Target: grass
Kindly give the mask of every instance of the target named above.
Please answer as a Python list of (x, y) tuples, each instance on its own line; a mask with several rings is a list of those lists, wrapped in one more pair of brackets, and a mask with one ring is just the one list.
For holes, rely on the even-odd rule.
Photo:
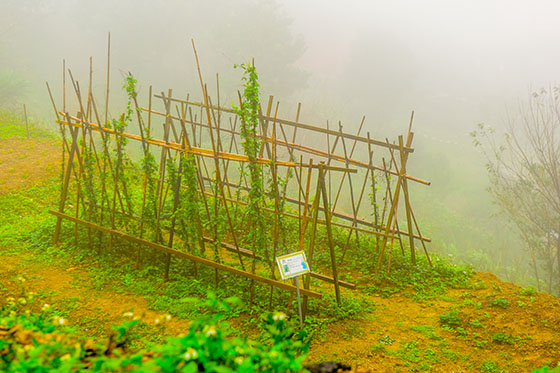
[[(11, 110), (0, 108), (0, 140), (15, 137), (26, 137), (26, 128), (25, 119), (22, 113), (17, 113)], [(52, 132), (46, 130), (30, 117), (28, 119), (30, 134), (31, 137), (36, 138), (57, 138)]]
[[(492, 289), (501, 296), (483, 304), (476, 290), (487, 289), (483, 281), (472, 283), (472, 271), (470, 267), (457, 266), (433, 256), (434, 266), (430, 266), (424, 257), (419, 256), (417, 267), (411, 266), (408, 252), (403, 256), (395, 251), (390, 275), (383, 272), (375, 279), (373, 268), (364, 266), (363, 262), (372, 262), (376, 255), (375, 240), (363, 237), (361, 247), (347, 257), (354, 270), (351, 281), (356, 281), (363, 293), (344, 291), (341, 307), (337, 306), (331, 286), (321, 290), (324, 300), (309, 302), (310, 315), (304, 323), (305, 342), (325, 340), (331, 325), (336, 322), (348, 323), (340, 337), (344, 341), (368, 337), (359, 327), (379, 310), (368, 295), (378, 295), (384, 298), (403, 295), (425, 307), (445, 300), (453, 304), (452, 308), (439, 315), (440, 326), (435, 319), (433, 325), (410, 325), (408, 318), (397, 321), (400, 332), (411, 330), (412, 338), (383, 336), (371, 348), (372, 352), (392, 355), (412, 370), (418, 371), (435, 369), (439, 362), (461, 362), (473, 358), (451, 347), (450, 339), (460, 337), (462, 341), (483, 350), (495, 343), (505, 346), (520, 342), (520, 338), (496, 330), (489, 322), (490, 314), (481, 309), (485, 306), (508, 308), (510, 304), (502, 287), (495, 285)], [(42, 186), (5, 195), (0, 195), (0, 246), (5, 254), (18, 255), (25, 264), (46, 263), (64, 270), (70, 266), (87, 267), (87, 282), (95, 289), (121, 294), (141, 296), (146, 299), (149, 309), (163, 313), (169, 313), (173, 318), (192, 320), (204, 313), (193, 299), (202, 299), (211, 291), (219, 301), (224, 301), (234, 294), (243, 297), (249, 286), (248, 280), (234, 276), (221, 276), (218, 285), (214, 281), (214, 270), (199, 267), (199, 278), (193, 277), (192, 263), (174, 259), (171, 270), (172, 278), (169, 282), (163, 280), (163, 257), (146, 250), (141, 251), (147, 259), (139, 270), (135, 268), (135, 247), (118, 240), (111, 252), (107, 252), (104, 245), (87, 246), (87, 230), (79, 228), (79, 244), (74, 246), (72, 234), (73, 225), (65, 222), (60, 246), (51, 245), (54, 218), (46, 212), (57, 204), (61, 185), (54, 179)], [(234, 323), (227, 328), (233, 338), (251, 336), (258, 341), (263, 341), (267, 334), (267, 328), (260, 316), (268, 310), (269, 287), (257, 285), (256, 302), (252, 305), (232, 307), (222, 312), (224, 319)], [(130, 331), (132, 351), (144, 348), (150, 343), (159, 343), (165, 340), (163, 327), (140, 321)], [(106, 310), (100, 308), (92, 311), (96, 318), (85, 314), (72, 333), (81, 337), (95, 337), (102, 341), (107, 335), (98, 321), (111, 317)], [(78, 309), (82, 296), (70, 296), (52, 291), (42, 291), (36, 296), (40, 300), (56, 297), (65, 300), (51, 307), (51, 312), (66, 318)], [(472, 370), (501, 371), (506, 368), (492, 360), (482, 361), (475, 358), (471, 364)], [(276, 290), (273, 300), (273, 307), (285, 307), (289, 294)], [(536, 293), (535, 289), (527, 288), (520, 292), (527, 302), (534, 302)], [(330, 263), (326, 251), (318, 254), (318, 263)], [(451, 296), (448, 290), (457, 288), (468, 289), (463, 294)], [(341, 350), (327, 355), (348, 358), (349, 349), (346, 354)], [(475, 313), (477, 317), (470, 319), (462, 314)], [(324, 241), (324, 232), (319, 231), (318, 238)], [(296, 324), (295, 316), (290, 323)], [(83, 288), (76, 282), (76, 288)]]

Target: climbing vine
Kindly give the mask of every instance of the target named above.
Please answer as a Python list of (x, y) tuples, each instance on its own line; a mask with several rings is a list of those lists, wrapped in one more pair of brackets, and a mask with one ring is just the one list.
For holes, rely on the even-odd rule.
[(262, 209), (265, 205), (265, 195), (264, 184), (261, 166), (257, 162), (262, 142), (258, 137), (259, 115), (259, 91), (258, 74), (254, 64), (241, 64), (240, 66), (244, 71), (242, 79), (244, 82), (244, 90), (239, 108), (234, 105), (234, 110), (241, 120), (241, 128), (240, 133), (242, 141), (242, 146), (245, 154), (249, 159), (248, 165), (250, 181), (250, 188), (248, 194), (248, 205), (246, 211), (246, 216), (248, 227), (246, 238), (251, 245), (254, 253), (264, 250), (266, 260), (268, 261), (267, 238), (265, 220), (263, 217)]

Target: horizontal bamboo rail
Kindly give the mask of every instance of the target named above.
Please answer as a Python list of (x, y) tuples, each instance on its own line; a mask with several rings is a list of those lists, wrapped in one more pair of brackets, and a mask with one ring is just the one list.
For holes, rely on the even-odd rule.
[[(136, 237), (120, 231), (102, 226), (53, 210), (49, 210), (49, 213), (59, 218), (68, 220), (98, 231), (111, 234), (137, 244), (144, 245), (175, 256), (180, 257), (220, 270), (245, 277), (253, 280), (277, 287), (278, 288), (292, 292), (296, 292), (296, 287), (285, 283), (264, 277), (245, 271), (219, 263), (203, 258), (179, 251), (150, 241)], [(322, 299), (322, 294), (304, 289), (300, 289), (301, 294), (318, 299)]]
[[(308, 275), (319, 280), (332, 284), (334, 283), (334, 279), (326, 275), (314, 272), (309, 272)], [(352, 290), (356, 289), (356, 284), (344, 281), (339, 280), (339, 285)], [(237, 249), (233, 245), (222, 242), (220, 242), (220, 245), (229, 251), (233, 252), (237, 252)], [(243, 248), (239, 248), (239, 252), (243, 255), (249, 257), (253, 257), (254, 255), (252, 251)], [(213, 238), (204, 237), (205, 242), (214, 242)], [(259, 256), (257, 256), (258, 259), (263, 259)]]
[[(215, 152), (209, 149), (192, 146), (184, 149), (182, 145), (170, 141), (166, 142), (161, 140), (147, 139), (140, 136), (128, 133), (121, 133), (109, 128), (103, 128), (96, 124), (89, 122), (82, 126), (80, 118), (70, 116), (70, 118), (80, 123), (69, 123), (63, 120), (57, 120), (57, 124), (70, 125), (76, 128), (90, 128), (95, 131), (111, 134), (138, 141), (189, 154), (199, 155), (204, 157), (222, 159), (250, 163), (248, 156), (225, 152)], [(357, 173), (357, 169), (352, 169), (332, 166), (328, 166), (327, 170), (353, 173)], [(275, 164), (279, 166), (292, 167), (298, 167), (303, 166), (298, 163), (277, 161)], [(270, 165), (273, 161), (261, 158), (258, 158), (254, 161), (259, 164)], [(318, 168), (320, 164), (313, 164), (312, 168)], [(306, 167), (310, 167), (307, 163)]]
[[(260, 119), (267, 121), (288, 125), (290, 126), (317, 132), (334, 136), (340, 136), (352, 140), (396, 150), (400, 149), (398, 145), (392, 144), (377, 140), (341, 132), (327, 129), (320, 127), (288, 120), (281, 119), (263, 115)], [(206, 108), (206, 105), (202, 103), (188, 101), (175, 98), (170, 98), (155, 94), (154, 97), (169, 100), (176, 102), (199, 107)], [(209, 105), (210, 109), (233, 114), (236, 114), (234, 110), (230, 108), (216, 106), (214, 105)], [(403, 147), (406, 152), (412, 153), (415, 149), (408, 147)]]
[[(353, 226), (343, 224), (333, 221), (331, 224), (336, 227), (348, 229), (354, 231), (361, 232), (378, 236), (385, 236), (385, 233), (381, 231), (380, 232)], [(385, 230), (386, 226), (376, 226), (373, 222), (369, 222), (362, 218), (357, 217), (355, 222), (369, 227), (381, 230)], [(340, 211), (331, 212), (332, 216), (348, 221), (353, 221), (355, 217)], [(398, 229), (389, 229), (389, 237), (399, 234), (409, 235), (410, 232)], [(305, 202), (290, 197), (286, 197), (286, 201), (303, 206), (305, 206)], [(417, 234), (413, 234), (413, 238), (427, 242), (432, 242), (431, 238), (423, 236)], [(235, 188), (240, 188), (244, 190), (248, 190), (250, 189), (231, 182), (228, 182), (223, 184)], [(283, 216), (299, 219), (299, 216), (283, 211), (279, 213)], [(245, 206), (248, 203), (235, 199), (227, 198), (225, 199), (229, 202), (237, 203)], [(322, 225), (326, 224), (325, 220), (317, 219), (317, 223)], [(263, 207), (262, 209), (270, 212), (274, 212), (274, 209)], [(210, 192), (206, 191), (204, 193), (209, 196), (214, 195)], [(311, 208), (312, 204), (307, 202), (307, 208)], [(211, 179), (203, 176), (203, 180), (207, 181)], [(319, 211), (323, 211), (323, 207), (318, 206)]]
[[(308, 154), (315, 155), (345, 163), (346, 162), (346, 158), (340, 155), (334, 154), (317, 149), (302, 145), (277, 139), (275, 140), (269, 137), (265, 137), (257, 135), (257, 137), (270, 144), (274, 143), (281, 146), (304, 152)], [(400, 176), (396, 171), (363, 162), (349, 158), (348, 163), (354, 166), (358, 166), (363, 168), (385, 172), (395, 176)], [(188, 119), (183, 119), (173, 115), (169, 115), (152, 109), (145, 108), (141, 108), (141, 110), (165, 117), (169, 117), (176, 120), (206, 128), (210, 127), (208, 125), (200, 122), (192, 121)], [(402, 176), (412, 181), (427, 185), (431, 185), (431, 182), (409, 175)], [(228, 133), (232, 135), (240, 135), (240, 131), (236, 131), (226, 128), (220, 128), (220, 132)], [(328, 169), (333, 166), (328, 165), (326, 169)], [(387, 141), (383, 143), (387, 145)]]
[[(334, 283), (334, 278), (318, 273), (314, 272), (309, 272), (310, 276), (312, 277), (328, 283)], [(233, 252), (238, 252), (234, 245), (222, 241), (218, 244), (227, 250)], [(253, 252), (245, 248), (239, 247), (239, 251), (241, 255), (249, 257), (253, 257), (254, 256)], [(343, 281), (339, 281), (339, 284), (344, 287), (350, 289), (355, 289), (356, 285), (353, 283)], [(135, 220), (139, 220), (142, 219), (138, 216), (132, 215), (125, 213), (120, 212), (116, 212), (117, 214), (122, 215), (130, 219)], [(205, 242), (215, 243), (215, 241), (212, 237), (202, 236)], [(296, 215), (286, 213), (285, 216), (293, 217), (298, 218)], [(167, 226), (162, 226), (163, 229), (171, 230), (171, 228)], [(93, 204), (97, 208), (103, 208), (97, 204)], [(259, 256), (257, 256), (258, 259), (263, 259)], [(84, 202), (89, 205), (89, 201)], [(274, 210), (266, 209), (269, 211), (273, 211)], [(326, 222), (322, 221), (323, 225)], [(228, 201), (232, 201), (229, 198)], [(370, 231), (365, 233), (371, 233)], [(205, 193), (209, 194), (208, 192)]]

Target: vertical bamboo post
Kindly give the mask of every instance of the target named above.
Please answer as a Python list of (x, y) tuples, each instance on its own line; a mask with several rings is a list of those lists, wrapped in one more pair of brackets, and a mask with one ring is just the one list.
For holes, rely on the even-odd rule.
[[(179, 207), (180, 201), (180, 193), (182, 173), (183, 162), (183, 158), (179, 152), (179, 164), (177, 174), (176, 176), (170, 175), (170, 177), (176, 177), (176, 183), (174, 192), (174, 196), (172, 212), (172, 217), (170, 230), (168, 242), (168, 247), (171, 248), (173, 247), (173, 243), (175, 230), (176, 218), (176, 212)], [(169, 273), (171, 258), (171, 254), (168, 254), (166, 260), (165, 273), (164, 277), (165, 281), (169, 281)], [(182, 149), (184, 153), (185, 147), (185, 141), (182, 141)]]
[[(68, 191), (70, 176), (72, 172), (74, 154), (75, 154), (78, 145), (77, 141), (78, 129), (73, 129), (71, 124), (71, 120), (67, 112), (66, 114), (66, 119), (70, 125), (69, 127), (70, 133), (72, 137), (72, 144), (71, 149), (69, 153), (66, 171), (64, 177), (63, 185), (60, 198), (59, 205), (59, 212), (63, 213)], [(62, 218), (58, 217), (57, 220), (53, 237), (53, 244), (56, 245), (57, 244), (61, 228)]]
[(111, 36), (109, 31), (108, 35), (107, 50), (107, 68), (106, 83), (106, 87), (105, 108), (105, 126), (109, 125), (108, 124), (108, 106), (109, 98), (110, 76), (110, 46)]
[[(144, 228), (145, 213), (147, 193), (148, 171), (149, 170), (145, 170), (144, 174), (143, 183), (142, 206), (141, 204), (140, 222), (139, 233), (140, 238), (143, 238)], [(151, 112), (152, 108), (152, 87), (150, 84), (149, 88), (148, 119), (148, 126), (146, 129), (146, 137), (150, 137)], [(140, 244), (137, 249), (136, 262), (136, 269), (140, 269), (141, 249)], [(144, 157), (147, 157), (149, 153), (149, 143), (146, 143), (145, 147), (143, 148), (144, 152)], [(138, 123), (141, 129), (141, 133), (143, 133), (142, 126), (143, 128), (143, 124), (140, 120), (140, 114), (138, 114), (139, 118), (139, 122)]]
[[(358, 219), (357, 214), (359, 210), (367, 184), (368, 178), (370, 171), (373, 172), (372, 168), (366, 168), (366, 172), (358, 200), (356, 208), (356, 214), (353, 218), (351, 227), (356, 227)], [(352, 230), (349, 230), (343, 251), (340, 261), (341, 265), (344, 261), (345, 255), (349, 247), (350, 241), (352, 234)], [(372, 156), (370, 152), (369, 166), (371, 167), (372, 163)]]
[(26, 127), (26, 136), (28, 140), (30, 138), (30, 134), (29, 129), (28, 120), (26, 106), (27, 105), (23, 104), (23, 108), (25, 121)]
[[(377, 192), (375, 176), (375, 171), (371, 168), (371, 174), (372, 196), (373, 214), (374, 222), (373, 230), (376, 230), (379, 225), (379, 216), (377, 204)], [(371, 140), (370, 133), (368, 130), (367, 134), (368, 142), (369, 166), (373, 166), (373, 152), (371, 148)], [(375, 239), (376, 245), (376, 249), (379, 250), (379, 240), (377, 236)]]
[[(353, 188), (352, 179), (350, 174), (348, 174), (347, 177), (349, 185), (351, 200), (352, 211), (354, 219), (358, 218), (357, 217), (357, 212)], [(346, 167), (349, 168), (349, 159), (352, 155), (348, 156), (348, 154), (345, 142), (344, 137), (341, 136), (341, 140), (343, 148), (345, 163)], [(334, 212), (337, 203), (341, 188), (339, 188), (336, 199), (335, 203), (332, 208)], [(359, 235), (357, 229), (355, 232), (357, 245), (359, 246)], [(339, 131), (342, 135), (343, 127), (339, 121)], [(344, 180), (344, 176), (346, 176), (345, 172), (340, 187), (342, 187), (342, 183)], [(353, 145), (356, 146), (356, 140)], [(353, 147), (352, 151), (355, 149)], [(360, 129), (361, 131), (361, 126)]]
[[(310, 268), (313, 268), (313, 261), (315, 240), (317, 228), (318, 214), (320, 209), (319, 204), (321, 189), (319, 180), (318, 179), (316, 188), (315, 195), (312, 207), (313, 214), (312, 219), (312, 224), (307, 254), (308, 263)], [(303, 304), (303, 315), (305, 319), (307, 313), (308, 297), (304, 295)], [(312, 165), (312, 160), (310, 160), (308, 175), (308, 182), (306, 192), (310, 191), (309, 190), (309, 182), (311, 178)], [(304, 288), (309, 290), (310, 282), (310, 275), (306, 275), (304, 279)], [(300, 237), (300, 251), (303, 246), (303, 236), (305, 229), (305, 223)], [(306, 202), (304, 206), (304, 211), (303, 215), (305, 218), (306, 211), (308, 204), (308, 192), (306, 195)]]
[(202, 90), (205, 104), (210, 136), (214, 155), (216, 178), (223, 202), (227, 220), (230, 228), (230, 230), (238, 256), (239, 262), (243, 270), (245, 269), (243, 261), (237, 240), (234, 227), (232, 223), (222, 183), (221, 182), (221, 174), (217, 150), (213, 135), (212, 127), (212, 120), (210, 112), (210, 105), (209, 98), (206, 87), (203, 81), (197, 54), (196, 49), (194, 44), (194, 40), (191, 40), (196, 61), (199, 78)]
[(375, 271), (375, 275), (377, 276), (382, 264), (382, 260), (384, 255), (387, 242), (393, 221), (393, 219), (396, 219), (396, 210), (399, 199), (403, 176), (400, 171), (399, 174), (396, 186), (394, 195), (385, 229), (385, 233), (383, 237), (382, 241)]
[[(396, 232), (401, 250), (402, 255), (404, 256), (405, 254), (404, 250), (404, 246), (398, 221), (398, 219), (395, 219), (395, 221), (393, 225), (396, 229)], [(391, 164), (395, 167), (395, 171), (399, 174), (399, 167), (396, 162), (394, 155), (394, 153), (392, 149), (389, 150), (391, 157)], [(391, 189), (389, 188), (387, 189), (389, 200), (392, 204), (393, 199)], [(387, 179), (387, 183), (389, 186), (390, 182), (389, 175), (386, 173), (385, 175)], [(389, 140), (387, 138), (386, 140), (387, 144), (389, 144)], [(383, 160), (384, 167), (386, 167), (384, 159)], [(398, 214), (395, 215), (398, 216)]]
[[(403, 175), (402, 186), (405, 202), (405, 207), (407, 223), (410, 249), (411, 257), (413, 265), (416, 265), (416, 255), (414, 243), (413, 230), (413, 225), (410, 210), (410, 205), (408, 191), (407, 180), (405, 176), (406, 174), (406, 166), (408, 155), (404, 150), (403, 138), (400, 135), (399, 140), (399, 147), (401, 162), (401, 174)], [(407, 142), (412, 141), (412, 133), (409, 133), (408, 137)]]
[(324, 162), (321, 162), (319, 169), (319, 178), (318, 182), (320, 186), (322, 195), (327, 234), (328, 245), (331, 259), (331, 263), (333, 274), (334, 283), (336, 299), (339, 306), (341, 305), (341, 301), (337, 267), (336, 259), (334, 249), (334, 244), (332, 235), (332, 231), (330, 218), (331, 218), (330, 210), (328, 204), (328, 196), (325, 183), (325, 177)]

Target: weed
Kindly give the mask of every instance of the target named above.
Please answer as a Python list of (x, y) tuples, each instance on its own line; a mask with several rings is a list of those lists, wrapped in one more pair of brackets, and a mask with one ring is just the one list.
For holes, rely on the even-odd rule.
[(499, 344), (515, 344), (516, 342), (515, 338), (508, 334), (502, 332), (498, 332), (491, 337), (492, 341)]
[(386, 345), (382, 343), (378, 343), (371, 347), (371, 351), (374, 353), (387, 353)]
[(398, 351), (397, 349), (396, 355), (404, 361), (410, 363), (417, 363), (421, 361), (421, 354), (418, 348), (418, 343), (415, 341), (411, 341), (405, 343), (401, 345)]
[(497, 298), (493, 300), (490, 303), (491, 306), (498, 307), (505, 309), (509, 307), (510, 303), (510, 301), (506, 298)]
[(424, 353), (424, 358), (434, 363), (437, 363), (441, 361), (440, 357), (438, 356), (437, 351), (431, 349), (427, 349)]
[(493, 360), (486, 360), (478, 367), (482, 372), (487, 373), (498, 373), (504, 371), (502, 370), (501, 370), (498, 363)]
[(458, 327), (461, 323), (461, 319), (459, 315), (459, 311), (455, 310), (452, 310), (444, 314), (440, 314), (439, 317), (440, 324), (447, 327), (454, 328)]
[(395, 341), (396, 340), (387, 335), (384, 335), (383, 337), (379, 339), (379, 344), (386, 345), (392, 345)]
[(441, 336), (435, 332), (435, 328), (434, 326), (426, 325), (420, 325), (416, 326), (413, 326), (409, 327), (409, 329), (420, 333), (433, 340), (440, 340)]
[(483, 324), (477, 319), (476, 319), (469, 322), (469, 326), (473, 327), (474, 328), (485, 328), (487, 327)]
[(529, 286), (520, 291), (520, 295), (527, 296), (533, 296), (537, 294), (537, 290), (533, 287), (531, 286)]

